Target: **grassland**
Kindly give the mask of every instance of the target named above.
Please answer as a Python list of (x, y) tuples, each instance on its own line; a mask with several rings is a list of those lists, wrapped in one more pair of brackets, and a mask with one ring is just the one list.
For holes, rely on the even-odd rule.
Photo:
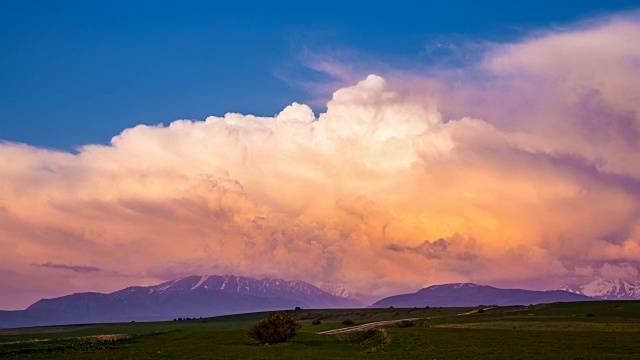
[[(259, 345), (246, 335), (246, 329), (265, 316), (266, 312), (173, 322), (96, 324), (0, 330), (0, 358), (93, 359), (388, 359), (550, 359), (640, 359), (640, 301), (604, 301), (597, 302), (549, 304), (530, 307), (516, 306), (508, 307), (403, 309), (300, 310), (290, 313), (305, 324), (296, 337), (288, 342), (268, 347)], [(357, 324), (405, 318), (426, 318), (425, 321), (379, 330), (373, 330), (335, 335), (321, 335), (317, 332), (345, 327), (343, 320), (350, 320)], [(320, 320), (320, 325), (312, 325), (312, 320)]]

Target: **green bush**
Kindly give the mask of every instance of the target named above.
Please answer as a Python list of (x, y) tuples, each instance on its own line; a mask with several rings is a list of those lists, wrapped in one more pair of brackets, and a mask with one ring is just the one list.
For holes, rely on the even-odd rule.
[(413, 327), (416, 325), (416, 322), (411, 320), (403, 320), (396, 323), (396, 326), (400, 328)]
[(429, 327), (429, 325), (427, 319), (418, 319), (416, 320), (403, 320), (389, 323), (383, 327), (387, 328), (397, 328), (418, 327)]
[(298, 322), (288, 314), (283, 312), (279, 312), (271, 315), (255, 324), (249, 331), (248, 335), (262, 344), (270, 345), (286, 341), (296, 335), (296, 331), (302, 327), (302, 324)]
[(338, 340), (360, 345), (365, 348), (367, 352), (372, 353), (381, 349), (391, 341), (385, 329), (378, 328), (362, 331), (345, 333), (337, 335)]

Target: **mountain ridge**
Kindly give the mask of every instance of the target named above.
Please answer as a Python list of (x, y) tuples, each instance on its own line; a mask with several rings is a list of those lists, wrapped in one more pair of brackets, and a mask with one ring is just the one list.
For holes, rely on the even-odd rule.
[[(308, 308), (352, 308), (365, 306), (357, 300), (335, 296), (303, 281), (265, 278), (259, 279), (234, 275), (192, 275), (149, 286), (132, 286), (109, 293), (88, 292), (72, 294), (49, 299), (40, 299), (22, 311), (6, 312), (0, 314), (0, 327), (28, 326), (96, 322), (145, 321), (168, 320), (180, 317), (206, 317), (247, 312), (293, 309), (297, 307)], [(20, 322), (20, 317), (27, 320)]]
[(582, 295), (583, 295), (602, 300), (640, 300), (640, 281), (632, 282), (620, 279), (607, 279), (599, 278), (581, 286), (573, 285), (574, 286), (566, 285), (559, 289)]
[(519, 289), (505, 289), (471, 283), (453, 283), (449, 284), (433, 285), (419, 290), (413, 293), (394, 295), (380, 300), (369, 307), (422, 307), (426, 306), (439, 307), (463, 307), (467, 306), (490, 305), (506, 306), (513, 305), (525, 305), (543, 303), (579, 301), (593, 301), (594, 299), (581, 295), (559, 290), (540, 291)]
[[(366, 307), (359, 299), (364, 295), (352, 293), (342, 285), (322, 284), (318, 287), (303, 281), (266, 278), (259, 279), (228, 274), (224, 275), (191, 275), (149, 286), (132, 286), (109, 293), (89, 292), (77, 293), (49, 299), (41, 299), (24, 310), (10, 311), (0, 311), (0, 328), (80, 323), (146, 321), (158, 321), (181, 317), (197, 318), (240, 313), (301, 308), (351, 308)], [(563, 290), (538, 291), (519, 289), (505, 289), (471, 283), (452, 283), (428, 286), (413, 293), (390, 296), (379, 300), (368, 307), (420, 307), (429, 306), (462, 307), (484, 305), (525, 305), (542, 303), (598, 300), (585, 295)], [(632, 288), (625, 285), (627, 290)]]

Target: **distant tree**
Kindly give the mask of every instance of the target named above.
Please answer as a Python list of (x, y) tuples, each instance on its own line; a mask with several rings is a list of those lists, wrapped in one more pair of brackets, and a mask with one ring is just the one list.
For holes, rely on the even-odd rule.
[(347, 319), (341, 322), (343, 323), (341, 324), (349, 326), (355, 325), (355, 322), (353, 320)]
[(321, 320), (319, 319), (315, 319), (312, 321), (312, 325), (319, 325), (321, 324)]
[(297, 306), (295, 308), (296, 312), (297, 311), (301, 310), (301, 307)]
[(302, 327), (302, 324), (298, 322), (288, 314), (283, 312), (272, 314), (257, 323), (249, 330), (248, 335), (262, 344), (270, 345), (286, 341), (296, 335), (296, 331)]

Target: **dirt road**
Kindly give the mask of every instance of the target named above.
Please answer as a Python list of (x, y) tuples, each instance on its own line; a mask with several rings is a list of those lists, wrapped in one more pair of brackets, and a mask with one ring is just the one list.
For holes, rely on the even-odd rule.
[(409, 318), (405, 319), (382, 321), (369, 323), (355, 326), (337, 329), (320, 332), (317, 334), (336, 334), (349, 332), (356, 331), (361, 331), (366, 330), (372, 328), (398, 323), (404, 321), (412, 321), (416, 320), (429, 319), (427, 318)]
[[(379, 327), (407, 321), (424, 320), (440, 317), (442, 316), (437, 316), (433, 317), (413, 318), (402, 319), (375, 322), (354, 326), (320, 332), (317, 334), (337, 334), (350, 332), (367, 330), (371, 328)], [(481, 310), (479, 309), (475, 309), (468, 312), (457, 314), (455, 315), (460, 316), (469, 315), (477, 313)], [(489, 307), (487, 308), (481, 309), (483, 312), (487, 310), (493, 309), (493, 307)]]

